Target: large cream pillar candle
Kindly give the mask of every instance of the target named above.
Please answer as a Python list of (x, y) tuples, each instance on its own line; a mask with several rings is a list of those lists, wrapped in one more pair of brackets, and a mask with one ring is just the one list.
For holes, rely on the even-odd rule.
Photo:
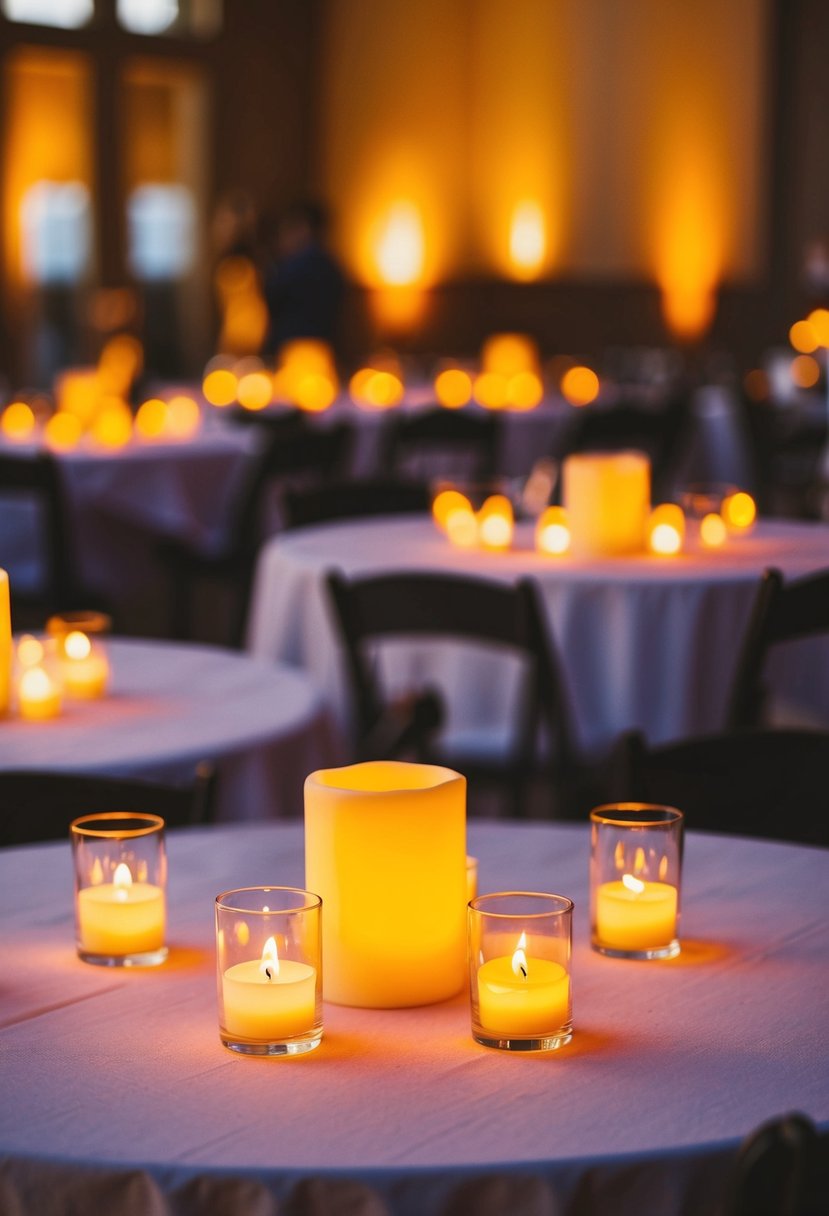
[(466, 981), (466, 779), (444, 767), (389, 761), (378, 761), (312, 773), (305, 782), (306, 887), (323, 898), (323, 990), (326, 1001), (367, 1008), (392, 1008), (432, 1003), (453, 997)]
[(563, 469), (563, 503), (568, 515), (571, 538), (571, 553), (583, 556), (611, 556), (642, 552), (645, 546), (646, 526), (650, 508), (650, 465), (647, 457), (640, 451), (577, 453), (565, 459)]
[(0, 715), (6, 713), (9, 707), (12, 651), (9, 578), (5, 570), (0, 569)]

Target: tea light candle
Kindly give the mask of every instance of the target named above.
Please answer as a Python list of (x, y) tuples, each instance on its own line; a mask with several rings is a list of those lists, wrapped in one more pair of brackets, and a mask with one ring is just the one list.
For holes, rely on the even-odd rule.
[(94, 646), (87, 635), (81, 631), (73, 631), (67, 634), (63, 642), (63, 659), (61, 665), (61, 676), (65, 692), (68, 696), (83, 699), (94, 699), (102, 697), (106, 693), (110, 672), (108, 660), (100, 646)]
[(77, 891), (77, 908), (79, 943), (82, 950), (94, 955), (111, 956), (142, 955), (158, 950), (164, 945), (165, 927), (165, 902), (163, 890), (158, 886), (144, 882), (134, 882), (128, 865), (121, 863), (115, 868), (112, 883), (100, 883)]
[(668, 883), (641, 880), (629, 874), (624, 874), (620, 880), (602, 883), (596, 891), (596, 936), (599, 944), (609, 949), (638, 951), (667, 946), (675, 938), (677, 919), (677, 889)]
[(27, 720), (47, 720), (60, 715), (62, 704), (61, 689), (42, 666), (31, 666), (21, 674), (18, 686), (18, 709), (21, 717)]
[(288, 1038), (306, 1033), (315, 1024), (317, 971), (310, 965), (288, 959), (279, 959), (275, 938), (271, 936), (265, 943), (261, 959), (238, 963), (225, 970), (222, 977), (222, 990), (224, 1010), (224, 1028), (229, 1035), (263, 1042)]
[(503, 495), (496, 494), (488, 497), (478, 513), (478, 534), (483, 548), (492, 551), (504, 551), (510, 547), (514, 530), (514, 516), (512, 506), (508, 498)]
[(568, 972), (559, 964), (547, 959), (526, 957), (526, 934), (522, 933), (513, 956), (496, 957), (484, 963), (477, 971), (480, 1028), (494, 1038), (541, 1037), (553, 1033), (569, 1022), (570, 989)]
[(677, 504), (663, 503), (653, 509), (649, 517), (647, 531), (649, 548), (652, 553), (663, 556), (675, 555), (682, 550), (685, 533), (685, 519), (682, 510)]

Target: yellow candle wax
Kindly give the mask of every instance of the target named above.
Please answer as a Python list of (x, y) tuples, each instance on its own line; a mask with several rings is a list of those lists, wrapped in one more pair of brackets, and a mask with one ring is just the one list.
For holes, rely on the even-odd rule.
[(128, 867), (122, 863), (116, 869), (113, 882), (100, 884), (81, 889), (77, 894), (78, 928), (81, 949), (90, 954), (105, 955), (117, 957), (150, 953), (163, 947), (165, 934), (165, 902), (163, 889), (153, 884), (132, 881)]
[(644, 882), (625, 874), (622, 880), (600, 884), (596, 896), (596, 935), (599, 945), (608, 949), (629, 950), (647, 950), (667, 946), (676, 937), (677, 905), (677, 891), (675, 887), (661, 882)]
[(582, 556), (610, 556), (643, 552), (647, 519), (650, 508), (650, 465), (646, 456), (638, 451), (611, 453), (587, 453), (571, 455), (563, 463), (563, 503), (569, 519), (572, 552)]
[(305, 782), (305, 836), (306, 888), (322, 897), (324, 910), (322, 921), (325, 1000), (366, 1008), (391, 1008), (426, 1004), (452, 998), (463, 986), (466, 968), (466, 782), (462, 776), (444, 767), (389, 761), (378, 761), (312, 773)]
[(513, 958), (505, 956), (486, 961), (477, 972), (480, 1029), (496, 1038), (540, 1037), (551, 1036), (570, 1022), (570, 986), (568, 973), (563, 966), (550, 960), (535, 958), (527, 959), (524, 967), (525, 975), (520, 966), (516, 975)]
[(264, 969), (259, 959), (243, 962), (230, 967), (222, 975), (222, 988), (225, 1032), (231, 1036), (263, 1042), (280, 1040), (305, 1034), (314, 1027), (316, 1018), (316, 970), (309, 965), (292, 960), (281, 959), (276, 964)]
[(31, 666), (21, 675), (18, 687), (18, 708), (21, 717), (27, 720), (37, 721), (50, 719), (59, 715), (61, 711), (61, 690), (48, 674), (45, 669), (39, 666)]
[(10, 609), (10, 597), (8, 573), (0, 568), (0, 716), (7, 711), (9, 703), (11, 673), (12, 643)]

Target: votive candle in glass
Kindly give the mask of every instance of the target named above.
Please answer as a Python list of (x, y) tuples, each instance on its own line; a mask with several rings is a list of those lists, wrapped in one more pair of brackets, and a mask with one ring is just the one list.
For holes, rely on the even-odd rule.
[(280, 1056), (305, 1054), (319, 1046), (322, 1036), (321, 898), (307, 891), (285, 887), (252, 887), (227, 891), (216, 898), (215, 907), (218, 1011), (221, 1042), (231, 1050), (248, 1055)]
[(110, 667), (104, 639), (111, 627), (111, 618), (105, 614), (96, 612), (71, 612), (50, 618), (47, 624), (47, 633), (55, 639), (60, 677), (64, 692), (68, 697), (78, 699), (98, 699), (106, 694), (110, 678)]
[(76, 938), (78, 955), (84, 962), (114, 966), (155, 966), (166, 960), (166, 885), (167, 869), (163, 819), (156, 815), (112, 812), (98, 815), (87, 815), (73, 821), (70, 827), (75, 879)]
[(630, 802), (600, 806), (591, 812), (590, 907), (591, 921), (591, 944), (596, 951), (613, 957), (639, 959), (672, 958), (680, 952), (679, 931), (683, 814), (675, 808), (644, 803)]
[(473, 1038), (482, 1045), (512, 1051), (553, 1051), (568, 1043), (572, 1037), (571, 965), (572, 920), (573, 902), (567, 897), (548, 893), (506, 892), (479, 896), (470, 902), (468, 910), (468, 949)]

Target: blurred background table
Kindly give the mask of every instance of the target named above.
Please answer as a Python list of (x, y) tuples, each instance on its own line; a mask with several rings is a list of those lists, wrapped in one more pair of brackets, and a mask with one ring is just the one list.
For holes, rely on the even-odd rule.
[(692, 833), (686, 841), (680, 957), (667, 963), (605, 959), (589, 949), (587, 885), (588, 833), (583, 826), (470, 824), (469, 849), (480, 858), (480, 889), (559, 890), (575, 900), (573, 974), (575, 1036), (570, 1046), (548, 1057), (510, 1056), (473, 1043), (467, 994), (433, 1007), (381, 1012), (325, 1005), (325, 1035), (320, 1050), (302, 1059), (267, 1061), (235, 1057), (220, 1046), (216, 1011), (212, 903), (217, 892), (245, 884), (303, 884), (303, 831), (298, 825), (230, 826), (171, 833), (169, 843), (169, 963), (151, 972), (88, 967), (75, 958), (69, 844), (55, 844), (0, 852), (0, 894), (5, 938), (1, 1031), (6, 1101), (0, 1110), (0, 1194), (9, 1210), (66, 1210), (59, 1204), (145, 1216), (145, 1212), (272, 1216), (292, 1194), (291, 1211), (356, 1211), (399, 1216), (491, 1210), (531, 1210), (569, 1216), (606, 1213), (708, 1216), (719, 1209), (737, 1142), (761, 1122), (785, 1110), (799, 1109), (829, 1133), (829, 1074), (825, 1050), (829, 851)]
[[(307, 671), (346, 730), (350, 711), (340, 654), (323, 585), (326, 572), (335, 567), (348, 576), (399, 570), (450, 570), (508, 580), (528, 575), (538, 581), (564, 668), (577, 734), (585, 750), (602, 752), (622, 730), (639, 728), (654, 742), (720, 729), (741, 635), (764, 567), (777, 566), (788, 576), (803, 575), (829, 564), (829, 526), (762, 520), (750, 535), (732, 539), (719, 552), (692, 551), (670, 559), (647, 556), (599, 560), (545, 557), (533, 551), (531, 524), (518, 525), (514, 550), (499, 554), (453, 547), (428, 518), (419, 516), (345, 521), (302, 529), (273, 539), (262, 549), (256, 577), (248, 634), (248, 649)], [(447, 726), (455, 734), (500, 737), (512, 718), (520, 684), (501, 656), (470, 656), (458, 647), (422, 643), (390, 647), (384, 661), (389, 680), (404, 687), (451, 684), (459, 713)], [(817, 641), (790, 647), (784, 673), (787, 693), (810, 714), (829, 713), (829, 646)]]
[(114, 638), (106, 643), (112, 667), (111, 693), (101, 700), (64, 702), (63, 716), (39, 723), (9, 717), (0, 729), (0, 768), (59, 770), (172, 780), (189, 778), (200, 761), (213, 761), (217, 772), (215, 816), (220, 819), (264, 819), (301, 813), (303, 784), (306, 773), (337, 758), (324, 708), (309, 678), (295, 670), (216, 648)]

